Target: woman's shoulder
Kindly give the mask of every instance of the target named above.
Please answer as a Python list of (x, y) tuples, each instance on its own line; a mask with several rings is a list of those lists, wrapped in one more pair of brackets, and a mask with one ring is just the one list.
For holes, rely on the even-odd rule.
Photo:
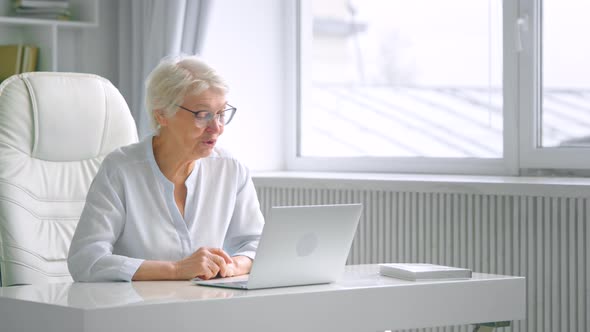
[(220, 147), (215, 147), (212, 152), (207, 159), (218, 160), (225, 160), (233, 162), (239, 162), (235, 156), (228, 150), (224, 148)]
[(115, 149), (105, 156), (103, 163), (104, 164), (109, 166), (120, 167), (127, 164), (133, 163), (137, 163), (138, 161), (142, 161), (146, 159), (145, 146), (145, 141), (139, 141), (131, 144), (119, 147)]
[(237, 189), (243, 187), (250, 177), (250, 169), (228, 150), (217, 146), (213, 151), (210, 156), (201, 160), (201, 167), (208, 170), (208, 174), (229, 179), (233, 178), (238, 185)]
[(224, 148), (220, 147), (215, 147), (211, 154), (206, 158), (203, 159), (207, 162), (212, 163), (219, 165), (220, 164), (233, 165), (239, 168), (245, 168), (245, 164), (241, 163), (239, 159), (228, 150)]

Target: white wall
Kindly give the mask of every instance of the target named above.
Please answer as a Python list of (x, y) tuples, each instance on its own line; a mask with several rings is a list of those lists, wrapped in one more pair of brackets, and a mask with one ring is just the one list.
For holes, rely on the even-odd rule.
[(229, 103), (238, 108), (236, 116), (219, 141), (220, 145), (226, 147), (252, 170), (278, 170), (283, 168), (283, 157), (284, 143), (282, 121), (284, 110), (284, 51), (282, 39), (284, 35), (283, 22), (283, 1), (269, 0), (213, 0), (211, 9), (202, 56), (218, 70), (230, 85)]
[[(284, 32), (283, 21), (284, 1), (268, 0), (213, 0), (204, 44), (203, 57), (215, 67), (230, 85), (229, 102), (238, 108), (236, 116), (219, 141), (220, 145), (227, 148), (253, 171), (284, 170), (284, 150), (285, 138), (283, 126), (285, 69), (283, 40)], [(107, 78), (117, 86), (119, 69), (118, 56), (118, 0), (99, 0), (99, 27), (93, 28), (60, 30), (58, 70), (94, 73)]]

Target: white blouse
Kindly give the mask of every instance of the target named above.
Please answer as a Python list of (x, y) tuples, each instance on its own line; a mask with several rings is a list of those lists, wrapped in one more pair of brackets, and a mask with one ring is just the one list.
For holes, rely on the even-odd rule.
[(201, 247), (222, 248), (232, 256), (242, 255), (254, 258), (264, 221), (255, 189), (247, 168), (223, 150), (216, 148), (209, 157), (197, 160), (193, 170), (185, 182), (187, 189), (184, 219), (174, 201), (174, 186), (161, 172), (154, 159), (151, 136), (138, 143), (120, 148), (106, 156), (91, 186), (69, 250), (68, 266), (73, 279), (77, 281), (130, 281), (132, 277), (144, 260), (177, 261), (190, 255)]

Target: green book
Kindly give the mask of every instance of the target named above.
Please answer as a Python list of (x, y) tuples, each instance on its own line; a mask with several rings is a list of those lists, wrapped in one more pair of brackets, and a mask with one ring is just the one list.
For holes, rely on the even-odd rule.
[(0, 45), (0, 82), (11, 76), (17, 74), (21, 73), (23, 55), (24, 51), (24, 46), (20, 45)]
[(22, 64), (20, 72), (22, 73), (35, 71), (37, 67), (38, 49), (38, 47), (31, 45), (25, 45), (22, 60)]

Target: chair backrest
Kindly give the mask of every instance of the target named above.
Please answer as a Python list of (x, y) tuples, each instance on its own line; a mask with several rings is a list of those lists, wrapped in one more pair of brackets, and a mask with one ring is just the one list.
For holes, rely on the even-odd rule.
[(105, 155), (120, 146), (129, 144), (137, 141), (137, 131), (128, 107), (122, 95), (107, 79), (92, 74), (34, 72), (12, 76), (0, 84), (0, 275), (2, 286), (48, 282), (72, 281), (66, 261), (71, 240), (82, 210), (89, 187)]

